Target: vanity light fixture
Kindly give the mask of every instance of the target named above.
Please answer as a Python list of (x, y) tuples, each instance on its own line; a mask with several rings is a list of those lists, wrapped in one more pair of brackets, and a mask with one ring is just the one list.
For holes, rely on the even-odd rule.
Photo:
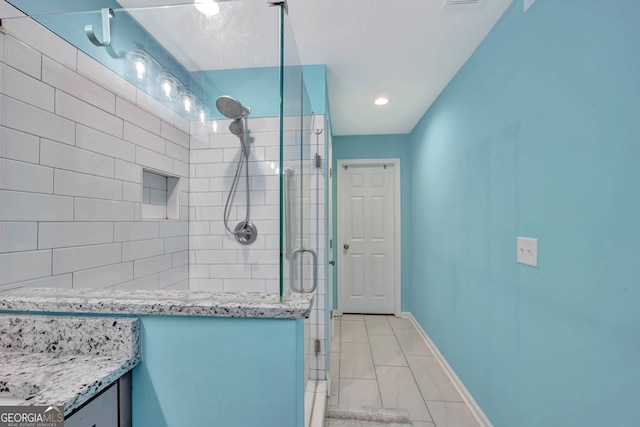
[(124, 75), (129, 81), (179, 114), (190, 120), (199, 120), (204, 123), (211, 115), (209, 108), (198, 100), (195, 94), (190, 91), (187, 86), (171, 73), (145, 50), (143, 46), (136, 44), (136, 47), (124, 55), (118, 57), (125, 59), (124, 70)]
[(209, 17), (216, 15), (220, 12), (219, 5), (213, 0), (194, 0), (194, 6), (202, 13), (206, 16)]
[(389, 103), (389, 99), (385, 97), (378, 97), (374, 102), (375, 105), (381, 106), (385, 105)]

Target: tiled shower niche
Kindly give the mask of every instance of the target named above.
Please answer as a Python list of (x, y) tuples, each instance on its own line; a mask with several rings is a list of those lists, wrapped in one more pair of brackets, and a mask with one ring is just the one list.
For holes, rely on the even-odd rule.
[(175, 220), (179, 219), (179, 178), (162, 174), (151, 170), (143, 169), (142, 186), (142, 194), (141, 219), (166, 219)]

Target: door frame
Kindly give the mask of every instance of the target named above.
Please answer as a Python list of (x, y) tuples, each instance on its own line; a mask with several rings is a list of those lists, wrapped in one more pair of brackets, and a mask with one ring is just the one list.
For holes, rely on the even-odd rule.
[[(380, 159), (343, 159), (337, 160), (337, 172), (334, 176), (337, 182), (336, 213), (335, 223), (336, 229), (336, 239), (335, 246), (338, 247), (341, 235), (341, 221), (342, 207), (340, 202), (345, 190), (342, 182), (339, 178), (345, 166), (355, 165), (360, 166), (380, 166), (389, 165), (393, 166), (394, 175), (393, 198), (394, 200), (393, 205), (394, 219), (393, 223), (394, 233), (393, 245), (394, 267), (394, 313), (397, 317), (401, 312), (401, 200), (401, 175), (400, 170), (401, 164), (399, 158), (384, 158)], [(337, 286), (337, 314), (342, 315), (340, 280), (340, 272), (341, 266), (339, 260), (336, 258)]]

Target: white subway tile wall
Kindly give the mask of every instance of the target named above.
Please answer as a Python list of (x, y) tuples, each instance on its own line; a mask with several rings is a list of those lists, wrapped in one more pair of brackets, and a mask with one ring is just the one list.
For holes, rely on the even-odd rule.
[[(29, 18), (5, 20), (6, 33), (0, 33), (0, 270), (0, 289), (27, 287), (182, 289), (188, 287), (188, 152), (189, 146), (188, 123), (117, 75)], [(176, 220), (154, 221), (141, 219), (143, 166), (179, 179), (177, 193), (183, 203)], [(167, 204), (166, 187), (163, 196), (161, 191), (151, 195), (152, 201)]]
[[(241, 149), (239, 139), (228, 130), (230, 119), (192, 125), (189, 158), (193, 173), (190, 178), (189, 210), (190, 214), (189, 246), (190, 254), (190, 277), (191, 285), (204, 290), (271, 292), (279, 292), (279, 244), (268, 248), (265, 244), (270, 238), (278, 242), (280, 217), (279, 198), (273, 198), (267, 203), (265, 191), (279, 192), (279, 173), (270, 165), (277, 165), (279, 152), (272, 158), (265, 158), (265, 146), (274, 143), (278, 144), (279, 121), (277, 117), (256, 119), (249, 116), (247, 123), (250, 152), (249, 159), (251, 219), (259, 231), (255, 242), (247, 246), (241, 245), (225, 227), (223, 219), (225, 205), (236, 171)], [(246, 194), (246, 180), (243, 168), (237, 187), (237, 192), (229, 213), (228, 225), (233, 230), (237, 224), (245, 218)], [(254, 124), (258, 121), (272, 123), (267, 131), (254, 131)]]

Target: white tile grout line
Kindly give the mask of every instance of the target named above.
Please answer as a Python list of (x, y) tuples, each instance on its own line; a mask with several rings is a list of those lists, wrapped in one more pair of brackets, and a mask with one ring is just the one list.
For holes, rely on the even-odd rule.
[(404, 350), (400, 344), (398, 340), (398, 335), (397, 337), (396, 331), (387, 319), (387, 324), (388, 322), (393, 334), (393, 335), (401, 350), (401, 352), (407, 364), (407, 367), (416, 386), (420, 395), (431, 420), (436, 427), (435, 420), (431, 411), (423, 394), (418, 385), (418, 381), (416, 379), (416, 375), (410, 365)]
[[(367, 315), (366, 314), (361, 316), (363, 316), (362, 322), (363, 321), (367, 337), (369, 351), (371, 355), (373, 364), (374, 366), (374, 374), (377, 378), (375, 379), (380, 399), (380, 407), (384, 409), (384, 404), (382, 401), (382, 395), (380, 387), (380, 384), (377, 377), (377, 372), (375, 363), (373, 360), (372, 348), (370, 340), (370, 336), (367, 325), (365, 319)], [(396, 341), (398, 345), (401, 350), (401, 352), (406, 362), (406, 354), (404, 353), (404, 349), (401, 347), (394, 329), (388, 320), (386, 315), (379, 315), (384, 318), (391, 329), (393, 333), (393, 337)], [(435, 425), (435, 421), (433, 421), (433, 417), (431, 413), (431, 411), (426, 403), (426, 401), (422, 395), (421, 391), (420, 393), (421, 397), (425, 404), (428, 413)], [(417, 382), (415, 378), (414, 374), (407, 362), (407, 367), (410, 371), (413, 379), (417, 387)], [(422, 334), (419, 329), (415, 327), (417, 326), (412, 322), (413, 327), (422, 335)], [(453, 383), (455, 388), (455, 383), (453, 379), (452, 378), (448, 376), (448, 379)], [(407, 312), (403, 317), (407, 318), (410, 316)], [(490, 423), (482, 427), (491, 427)], [(346, 320), (349, 321), (361, 321), (358, 319), (354, 320)], [(342, 350), (342, 346), (339, 351), (338, 354), (340, 354)], [(465, 405), (466, 403), (468, 407), (469, 406), (468, 402), (465, 401)], [(433, 348), (430, 348), (427, 342), (427, 346), (428, 346), (431, 351), (432, 349)], [(330, 384), (330, 382), (329, 381), (327, 386), (328, 388)], [(341, 323), (341, 333), (342, 331), (342, 321)], [(460, 391), (457, 386), (456, 388), (460, 393)], [(432, 351), (432, 352), (435, 356), (436, 353)], [(339, 376), (339, 381), (341, 378), (339, 374)], [(473, 415), (473, 411), (470, 410)], [(444, 367), (442, 368), (446, 371)], [(311, 427), (316, 427), (312, 425)], [(474, 414), (474, 418), (476, 418), (475, 416)], [(399, 317), (401, 316), (396, 316)], [(340, 339), (342, 338), (341, 336)], [(339, 392), (338, 395), (339, 397)]]
[[(365, 330), (369, 352), (371, 359), (373, 371), (375, 378), (377, 391), (381, 409), (384, 405), (382, 399), (382, 394), (380, 390), (380, 386), (378, 378), (378, 374), (376, 368), (375, 361), (373, 355), (372, 347), (370, 339), (369, 332), (365, 319), (366, 315), (362, 315), (362, 320)], [(341, 349), (342, 351), (342, 346)]]
[(464, 401), (474, 418), (481, 427), (494, 427), (491, 422), (459, 378), (424, 330), (419, 324), (413, 315), (409, 312), (402, 312), (399, 317), (405, 318), (409, 319), (423, 339), (428, 347), (434, 355), (438, 363), (442, 368)]

